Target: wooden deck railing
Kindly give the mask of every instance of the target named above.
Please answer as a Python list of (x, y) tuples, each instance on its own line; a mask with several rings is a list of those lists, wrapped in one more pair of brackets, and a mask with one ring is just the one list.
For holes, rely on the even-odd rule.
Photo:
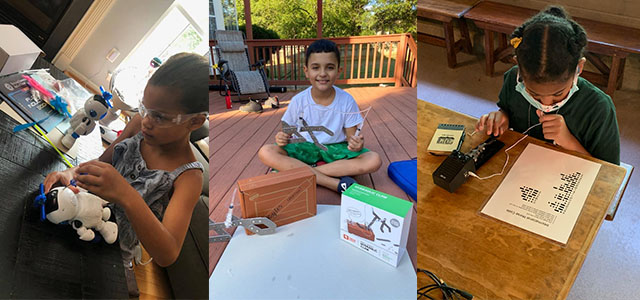
[[(410, 34), (392, 34), (391, 35), (361, 36), (328, 38), (336, 43), (340, 50), (342, 70), (336, 84), (371, 84), (388, 83), (397, 86), (416, 87), (417, 47), (415, 42)], [(271, 39), (267, 40), (247, 40), (246, 42), (251, 63), (261, 60), (265, 61), (265, 69), (270, 85), (304, 85), (309, 83), (304, 74), (303, 69), (305, 62), (305, 52), (307, 48), (315, 39)], [(210, 40), (210, 47), (211, 53), (215, 53), (215, 40)]]

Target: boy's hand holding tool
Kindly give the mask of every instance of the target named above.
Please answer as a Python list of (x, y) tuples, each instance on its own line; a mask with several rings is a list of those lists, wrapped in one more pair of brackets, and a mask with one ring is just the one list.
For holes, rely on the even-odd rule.
[(291, 135), (281, 131), (277, 133), (275, 137), (276, 141), (276, 144), (281, 147), (282, 147), (286, 146), (289, 142), (289, 140), (291, 137)]
[(362, 136), (359, 136), (353, 135), (349, 137), (348, 136), (347, 142), (348, 140), (348, 150), (355, 152), (361, 151), (364, 145), (364, 141)]

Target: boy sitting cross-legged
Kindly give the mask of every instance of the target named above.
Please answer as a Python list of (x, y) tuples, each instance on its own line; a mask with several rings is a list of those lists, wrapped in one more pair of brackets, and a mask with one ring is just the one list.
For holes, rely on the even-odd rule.
[[(365, 148), (363, 137), (356, 134), (357, 126), (364, 121), (353, 97), (342, 89), (333, 86), (340, 73), (340, 53), (334, 42), (327, 40), (318, 40), (311, 44), (306, 51), (304, 73), (311, 83), (310, 87), (293, 97), (281, 121), (293, 126), (301, 126), (302, 118), (310, 126), (323, 126), (333, 133), (332, 135), (322, 131), (313, 131), (313, 135), (317, 138), (318, 142), (326, 146), (327, 150), (321, 149), (314, 144), (308, 132), (300, 132), (307, 142), (297, 143), (290, 143), (291, 135), (281, 131), (276, 134), (276, 144), (264, 145), (258, 153), (260, 160), (269, 167), (278, 170), (285, 170), (305, 166), (309, 166), (316, 175), (317, 184), (342, 193), (355, 181), (351, 176), (372, 173), (379, 169), (381, 162), (379, 155)], [(326, 163), (312, 167), (308, 165), (321, 161)]]

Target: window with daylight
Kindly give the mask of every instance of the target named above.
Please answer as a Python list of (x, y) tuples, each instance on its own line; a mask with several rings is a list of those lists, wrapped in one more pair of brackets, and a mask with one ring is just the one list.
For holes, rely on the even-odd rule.
[(174, 4), (170, 7), (168, 11), (144, 39), (140, 43), (134, 51), (120, 64), (119, 69), (130, 68), (131, 67), (148, 71), (151, 70), (150, 62), (155, 56), (165, 61), (174, 54), (182, 52), (190, 52), (205, 55), (208, 50), (208, 41), (206, 38), (206, 34), (208, 18), (202, 2), (185, 0), (176, 0)]

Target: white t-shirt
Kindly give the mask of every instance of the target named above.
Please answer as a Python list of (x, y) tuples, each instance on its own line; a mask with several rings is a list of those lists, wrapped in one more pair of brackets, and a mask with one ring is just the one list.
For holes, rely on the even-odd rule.
[[(325, 106), (315, 103), (311, 95), (311, 87), (308, 88), (294, 96), (290, 102), (281, 120), (293, 126), (303, 126), (299, 119), (301, 112), (304, 119), (309, 126), (324, 126), (335, 134), (331, 136), (322, 131), (314, 131), (313, 133), (321, 144), (327, 144), (343, 142), (347, 139), (343, 129), (355, 126), (363, 122), (363, 118), (359, 112), (360, 110), (355, 100), (350, 94), (339, 88), (334, 86), (335, 92), (335, 96), (333, 101), (330, 105)], [(313, 142), (307, 131), (300, 132), (308, 142)]]

